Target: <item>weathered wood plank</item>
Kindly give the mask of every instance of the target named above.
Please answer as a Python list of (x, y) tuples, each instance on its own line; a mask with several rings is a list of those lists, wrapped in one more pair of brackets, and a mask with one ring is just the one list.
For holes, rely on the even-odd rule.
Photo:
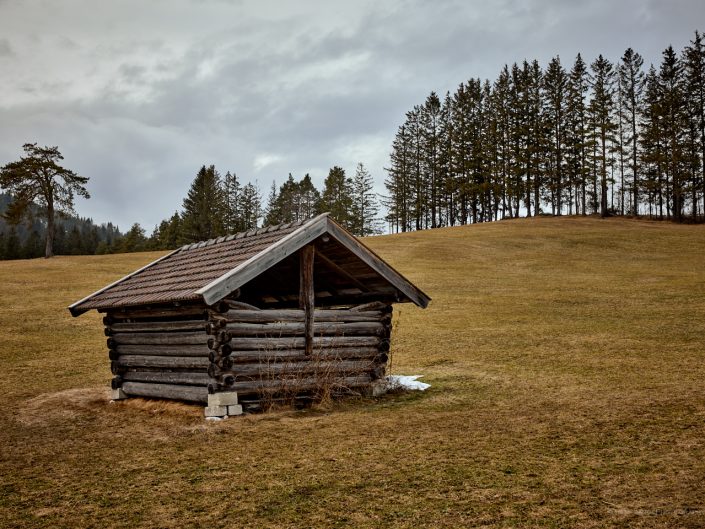
[[(261, 336), (303, 336), (305, 332), (305, 324), (301, 322), (277, 322), (264, 324), (248, 323), (232, 323), (227, 325), (227, 330), (232, 337)], [(313, 326), (313, 336), (320, 336), (380, 335), (385, 331), (385, 326), (380, 322), (315, 322)]]
[(254, 310), (258, 311), (262, 309), (253, 305), (244, 302), (233, 300), (225, 300), (225, 304), (226, 303), (230, 309), (243, 310)]
[(120, 355), (116, 361), (118, 367), (145, 367), (175, 369), (207, 369), (210, 364), (208, 357), (184, 357), (162, 356), (134, 355)]
[(352, 389), (364, 386), (370, 384), (372, 380), (372, 375), (358, 375), (360, 376), (320, 378), (313, 377), (292, 379), (284, 381), (280, 379), (267, 380), (239, 381), (228, 387), (228, 390), (232, 390), (237, 391), (238, 395), (258, 394), (275, 392), (282, 393), (291, 393), (326, 388), (334, 390)]
[(117, 333), (111, 336), (115, 344), (122, 345), (168, 345), (189, 344), (193, 345), (200, 344), (206, 344), (209, 336), (204, 332), (184, 332), (162, 333)]
[(114, 319), (115, 321), (129, 319), (149, 319), (171, 317), (180, 317), (191, 316), (205, 319), (207, 314), (207, 308), (202, 305), (184, 305), (186, 306), (168, 307), (140, 308), (126, 308), (123, 310), (112, 310), (108, 312), (108, 317)]
[(315, 246), (309, 244), (300, 250), (300, 279), (299, 302), (299, 308), (303, 310), (304, 314), (304, 326), (305, 354), (310, 355), (313, 350), (313, 334), (315, 297), (314, 292), (314, 268)]
[(179, 400), (202, 403), (207, 403), (208, 395), (207, 387), (165, 384), (134, 382), (124, 382), (121, 389), (129, 396), (137, 397), (158, 398), (162, 398)]
[(164, 356), (180, 356), (207, 357), (209, 353), (209, 349), (206, 344), (198, 345), (190, 345), (186, 344), (174, 345), (131, 345), (125, 344), (115, 346), (115, 350), (118, 354), (137, 355)]
[[(258, 349), (267, 350), (288, 349), (304, 349), (306, 340), (302, 337), (256, 338), (244, 337), (237, 338), (233, 338), (229, 344), (233, 351), (240, 350), (249, 350)], [(313, 338), (313, 350), (323, 348), (376, 346), (380, 343), (380, 338), (373, 336), (339, 336), (321, 337), (317, 336)]]
[(212, 380), (206, 372), (180, 372), (158, 371), (137, 371), (128, 369), (122, 376), (122, 381), (144, 382), (148, 382), (166, 384), (205, 386)]
[[(254, 311), (234, 310), (229, 311), (224, 315), (229, 323), (272, 323), (270, 322), (304, 321), (304, 311), (297, 309), (275, 309), (271, 310)], [(314, 321), (321, 322), (347, 322), (380, 321), (385, 314), (381, 311), (367, 311), (353, 312), (343, 309), (338, 310), (334, 309), (315, 309), (314, 314)]]
[(113, 334), (119, 332), (161, 332), (184, 331), (200, 331), (205, 330), (206, 322), (203, 320), (183, 320), (185, 321), (153, 322), (116, 322), (106, 326)]
[(376, 368), (377, 364), (371, 360), (353, 361), (305, 361), (298, 361), (267, 363), (241, 364), (234, 365), (230, 371), (235, 377), (272, 377), (279, 376), (294, 377), (306, 374), (317, 373), (321, 376), (332, 374), (340, 375), (342, 373), (361, 373), (370, 372)]
[(362, 312), (375, 310), (379, 310), (385, 312), (391, 308), (388, 304), (378, 301), (371, 302), (356, 306), (349, 309), (352, 312)]
[(293, 349), (272, 351), (250, 350), (243, 350), (235, 351), (230, 357), (235, 364), (242, 363), (269, 363), (300, 361), (308, 359), (312, 361), (334, 360), (347, 359), (372, 359), (377, 358), (380, 354), (377, 347), (350, 347), (348, 348), (334, 348), (319, 350), (314, 350), (312, 354), (308, 356), (300, 349)]

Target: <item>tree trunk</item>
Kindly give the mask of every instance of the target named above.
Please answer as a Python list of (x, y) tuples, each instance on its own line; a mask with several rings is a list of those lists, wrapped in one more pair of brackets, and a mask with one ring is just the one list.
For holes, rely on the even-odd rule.
[(55, 213), (54, 208), (53, 201), (49, 200), (47, 206), (47, 226), (46, 235), (45, 254), (45, 258), (49, 258), (53, 256), (53, 246), (55, 231)]

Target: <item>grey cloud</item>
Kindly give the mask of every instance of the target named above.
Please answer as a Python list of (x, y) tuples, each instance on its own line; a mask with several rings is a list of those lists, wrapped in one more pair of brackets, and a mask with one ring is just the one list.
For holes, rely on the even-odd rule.
[[(535, 57), (543, 64), (559, 53), (567, 67), (579, 50), (589, 62), (600, 52), (616, 60), (629, 45), (656, 62), (669, 41), (679, 48), (692, 37), (692, 20), (702, 20), (705, 9), (698, 1), (657, 2), (592, 0), (583, 2), (558, 0), (479, 2), (354, 2), (336, 7), (327, 2), (313, 3), (252, 4), (245, 1), (196, 0), (193, 6), (175, 3), (170, 15), (178, 26), (146, 32), (129, 23), (124, 13), (116, 13), (110, 40), (101, 36), (99, 27), (69, 33), (77, 48), (55, 58), (75, 60), (83, 79), (99, 88), (88, 90), (37, 73), (30, 59), (16, 65), (25, 86), (33, 90), (30, 102), (1, 107), (0, 163), (16, 158), (24, 140), (59, 145), (69, 166), (90, 177), (91, 200), (78, 205), (79, 212), (100, 221), (113, 220), (125, 228), (137, 220), (148, 229), (178, 208), (199, 165), (214, 163), (221, 171), (234, 170), (245, 180), (257, 178), (265, 196), (273, 178), (280, 183), (290, 171), (298, 177), (309, 171), (319, 186), (331, 166), (340, 165), (353, 172), (356, 161), (364, 162), (380, 184), (391, 140), (406, 111), (433, 90), (442, 94), (471, 77), (494, 78), (503, 64)], [(33, 45), (50, 55), (45, 39)], [(254, 164), (266, 156), (269, 164)]]
[(14, 55), (14, 53), (9, 41), (5, 38), (0, 38), (0, 57)]

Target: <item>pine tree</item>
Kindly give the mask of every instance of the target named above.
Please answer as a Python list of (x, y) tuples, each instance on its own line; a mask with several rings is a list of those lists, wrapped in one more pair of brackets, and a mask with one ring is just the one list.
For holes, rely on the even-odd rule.
[(614, 94), (615, 90), (614, 83), (614, 69), (612, 64), (601, 55), (592, 63), (591, 68), (593, 73), (592, 92), (592, 97), (589, 108), (592, 130), (597, 147), (596, 162), (599, 168), (600, 184), (600, 214), (603, 218), (608, 215), (607, 185), (608, 181), (607, 171), (608, 159), (608, 151), (616, 127), (614, 113)]
[(566, 121), (566, 96), (568, 81), (567, 75), (560, 62), (559, 57), (555, 57), (550, 62), (543, 79), (544, 105), (543, 111), (549, 140), (548, 152), (549, 154), (548, 187), (550, 191), (550, 195), (553, 214), (561, 215), (562, 209), (562, 200), (564, 192), (564, 152)]
[(351, 180), (345, 175), (345, 171), (340, 167), (336, 166), (330, 169), (329, 173), (324, 182), (324, 189), (321, 197), (322, 211), (326, 211), (330, 212), (332, 218), (337, 221), (346, 228), (351, 228), (351, 208), (352, 204), (351, 187)]
[(258, 227), (260, 216), (261, 218), (261, 198), (259, 190), (256, 184), (248, 183), (242, 188), (241, 205), (242, 203), (241, 211), (243, 226), (243, 230), (250, 230)]
[(586, 99), (589, 86), (589, 75), (587, 67), (579, 53), (570, 72), (567, 91), (566, 119), (567, 123), (566, 138), (566, 167), (567, 177), (570, 183), (574, 187), (576, 214), (587, 215), (587, 195), (586, 180), (588, 172), (587, 161), (587, 149), (588, 145), (587, 130), (587, 114)]
[(659, 217), (663, 219), (663, 208), (664, 204), (663, 195), (664, 188), (662, 179), (663, 175), (664, 158), (661, 101), (661, 88), (657, 72), (652, 65), (645, 78), (644, 107), (642, 117), (640, 138), (641, 142), (641, 151), (642, 172), (644, 179), (641, 187), (648, 194), (649, 213), (651, 217), (657, 209)]
[(273, 181), (270, 190), (268, 197), (265, 218), (265, 225), (274, 225), (279, 223), (279, 212), (277, 211), (278, 205), (277, 187), (275, 181)]
[(235, 233), (244, 230), (240, 203), (242, 190), (236, 174), (228, 171), (224, 177), (222, 182), (223, 188), (223, 204), (224, 208), (223, 217), (224, 230), (228, 233)]
[(440, 111), (439, 122), (438, 179), (439, 207), (439, 226), (453, 225), (455, 221), (455, 178), (452, 170), (454, 153), (453, 143), (452, 100), (449, 92), (447, 92)]
[(318, 212), (320, 205), (321, 195), (312, 182), (310, 175), (307, 173), (298, 184), (298, 219), (303, 220), (314, 217)]
[(226, 230), (223, 221), (224, 213), (226, 209), (220, 176), (213, 165), (207, 167), (202, 166), (192, 184), (187, 196), (183, 202), (183, 207), (180, 243), (186, 244), (218, 237), (225, 234)]
[(645, 84), (645, 75), (643, 71), (643, 58), (629, 47), (624, 54), (618, 69), (620, 94), (622, 106), (622, 124), (624, 131), (624, 139), (622, 149), (630, 161), (630, 169), (632, 177), (632, 204), (631, 211), (634, 215), (638, 215), (640, 181), (639, 180), (640, 165), (639, 144), (639, 131), (638, 127)]
[(694, 219), (698, 217), (698, 192), (703, 200), (701, 211), (705, 214), (705, 46), (702, 35), (696, 30), (694, 38), (683, 52), (684, 80), (684, 87), (686, 95), (688, 118), (688, 134), (692, 188), (692, 213)]
[(42, 256), (42, 243), (41, 238), (39, 234), (36, 230), (32, 230), (30, 234), (27, 238), (22, 246), (21, 253), (21, 258), (26, 259), (38, 258)]
[(672, 213), (674, 220), (680, 223), (683, 213), (687, 175), (684, 144), (687, 126), (686, 121), (686, 110), (682, 79), (682, 65), (673, 48), (669, 46), (664, 52), (659, 75), (661, 101), (659, 107), (662, 114), (666, 188), (667, 206), (667, 218)]
[(355, 175), (352, 180), (351, 187), (351, 204), (350, 227), (353, 234), (360, 236), (366, 236), (376, 234), (380, 232), (377, 216), (379, 211), (378, 203), (373, 189), (374, 183), (372, 177), (362, 163), (358, 163)]
[[(435, 92), (431, 92), (424, 104), (421, 115), (421, 146), (423, 174), (422, 180), (426, 189), (424, 195), (429, 203), (425, 210), (425, 217), (424, 222), (427, 227), (435, 228), (438, 224), (439, 202), (440, 192), (439, 188), (440, 156), (440, 125), (441, 103), (439, 97)], [(430, 223), (428, 218), (430, 215)]]
[(6, 235), (4, 251), (4, 258), (10, 260), (15, 259), (19, 259), (21, 256), (21, 244), (15, 226), (11, 226), (8, 234)]
[(118, 248), (119, 252), (124, 253), (144, 251), (146, 249), (147, 241), (144, 229), (137, 223), (135, 223), (122, 239)]
[(57, 163), (64, 159), (57, 147), (38, 147), (36, 143), (27, 143), (22, 146), (25, 154), (19, 161), (11, 162), (0, 168), (0, 186), (6, 190), (14, 197), (4, 216), (9, 222), (16, 225), (24, 218), (33, 214), (33, 206), (40, 208), (47, 220), (45, 250), (45, 258), (51, 258), (54, 253), (55, 222), (56, 212), (68, 214), (73, 213), (74, 199), (76, 195), (86, 198), (90, 196), (85, 186), (89, 179), (63, 167)]

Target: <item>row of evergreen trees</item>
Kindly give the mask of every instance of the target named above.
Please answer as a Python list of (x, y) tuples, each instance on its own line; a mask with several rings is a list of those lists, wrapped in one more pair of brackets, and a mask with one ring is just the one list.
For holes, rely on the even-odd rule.
[(601, 55), (588, 66), (579, 53), (569, 72), (555, 56), (544, 70), (536, 60), (505, 66), (495, 81), (473, 79), (461, 84), (453, 95), (447, 93), (442, 101), (433, 91), (423, 103), (409, 111), (393, 142), (386, 186), (388, 193), (385, 202), (390, 231), (404, 231), (541, 214), (617, 214), (644, 215), (681, 221), (688, 217), (702, 220), (705, 210), (705, 49), (701, 33), (696, 32), (693, 41), (678, 55), (670, 45), (663, 53), (660, 66), (645, 70), (643, 58), (630, 47), (615, 65)]
[[(317, 190), (308, 174), (298, 181), (290, 174), (285, 182), (279, 187), (273, 182), (266, 206), (263, 206), (260, 192), (256, 183), (241, 185), (235, 173), (227, 172), (223, 178), (214, 166), (201, 168), (193, 182), (183, 203), (182, 211), (163, 221), (156, 227), (151, 237), (147, 238), (142, 230), (137, 249), (170, 249), (183, 244), (215, 238), (224, 235), (255, 228), (261, 225), (268, 225), (305, 220), (327, 210), (343, 225), (357, 235), (370, 235), (380, 232), (377, 197), (373, 190), (373, 179), (362, 163), (357, 166), (354, 177), (346, 176), (345, 170), (337, 166), (330, 169), (322, 191)], [(135, 231), (140, 232), (140, 225), (135, 225), (126, 236)]]
[[(256, 183), (241, 183), (234, 172), (228, 172), (223, 176), (212, 166), (202, 166), (193, 181), (180, 210), (159, 223), (149, 237), (140, 223), (136, 223), (124, 234), (111, 224), (96, 226), (88, 219), (63, 218), (57, 224), (55, 231), (55, 253), (64, 255), (97, 254), (172, 249), (182, 245), (255, 228), (263, 225), (305, 220), (328, 210), (342, 225), (357, 235), (373, 235), (381, 231), (377, 196), (373, 189), (373, 178), (361, 162), (352, 177), (347, 176), (344, 169), (338, 166), (331, 168), (321, 191), (317, 190), (308, 174), (297, 182), (291, 174), (279, 188), (273, 181), (267, 204), (263, 205), (260, 192)], [(0, 215), (0, 259), (32, 258), (42, 256), (46, 231), (45, 223), (38, 220), (42, 215), (37, 215), (31, 226), (25, 225), (11, 226), (2, 222)], [(10, 201), (9, 195), (0, 195), (0, 214), (6, 209)]]
[[(122, 250), (123, 234), (111, 223), (97, 225), (90, 219), (70, 216), (62, 216), (57, 219), (55, 227), (55, 252), (65, 255), (96, 254), (112, 253), (116, 251), (131, 251), (127, 249)], [(46, 221), (38, 208), (33, 206), (31, 215), (28, 221), (14, 225), (6, 221), (3, 216), (12, 200), (11, 196), (5, 193), (0, 193), (0, 260), (5, 259), (32, 258), (43, 257), (45, 251)]]

